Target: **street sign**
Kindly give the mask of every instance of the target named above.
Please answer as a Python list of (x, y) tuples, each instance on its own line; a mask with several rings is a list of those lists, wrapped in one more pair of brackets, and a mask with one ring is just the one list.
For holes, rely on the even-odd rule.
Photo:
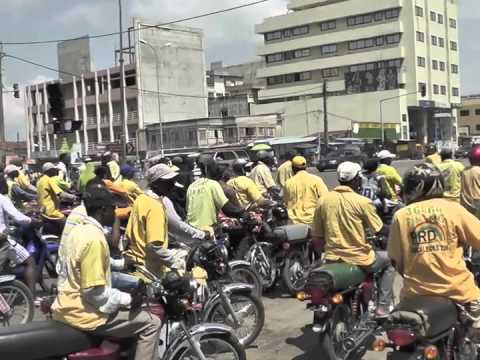
[(127, 150), (127, 154), (135, 154), (135, 144), (130, 142), (126, 144)]

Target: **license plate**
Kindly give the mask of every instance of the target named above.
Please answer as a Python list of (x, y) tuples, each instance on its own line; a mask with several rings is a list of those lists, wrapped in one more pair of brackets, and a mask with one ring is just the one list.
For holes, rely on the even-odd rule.
[(3, 296), (0, 293), (0, 313), (4, 314), (4, 315), (8, 314), (11, 310), (11, 308), (10, 306)]

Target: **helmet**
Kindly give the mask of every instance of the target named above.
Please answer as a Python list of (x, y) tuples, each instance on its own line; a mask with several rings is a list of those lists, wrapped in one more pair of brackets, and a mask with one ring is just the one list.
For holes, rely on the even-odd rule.
[(444, 180), (442, 175), (438, 169), (432, 165), (428, 164), (422, 164), (411, 168), (404, 177), (404, 191), (406, 203), (411, 203), (417, 201), (433, 198), (442, 197), (445, 189)]
[(480, 146), (477, 145), (472, 148), (469, 153), (469, 160), (472, 165), (480, 165)]
[(270, 159), (272, 157), (270, 153), (267, 151), (263, 150), (256, 152), (256, 158), (261, 161), (263, 160)]

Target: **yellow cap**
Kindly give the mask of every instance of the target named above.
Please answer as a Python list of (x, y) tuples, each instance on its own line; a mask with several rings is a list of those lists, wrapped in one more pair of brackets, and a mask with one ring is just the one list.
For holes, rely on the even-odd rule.
[(306, 167), (306, 159), (302, 156), (295, 156), (292, 160), (292, 165), (293, 167), (298, 168)]

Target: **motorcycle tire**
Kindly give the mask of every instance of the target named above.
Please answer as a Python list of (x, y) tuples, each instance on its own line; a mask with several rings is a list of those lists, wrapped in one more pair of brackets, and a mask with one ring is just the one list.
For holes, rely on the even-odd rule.
[[(220, 334), (218, 335), (206, 335), (199, 340), (199, 344), (204, 356), (208, 359), (218, 351), (225, 355), (225, 349), (228, 348), (232, 354), (236, 354), (231, 360), (247, 360), (245, 349), (239, 342), (234, 335)], [(172, 360), (186, 360), (197, 359), (197, 355), (193, 351), (187, 341), (184, 349), (180, 350)], [(212, 355), (209, 350), (214, 351)], [(223, 343), (223, 347), (219, 346)]]
[[(7, 301), (7, 291), (14, 291), (17, 293), (17, 297), (19, 293), (23, 298), (23, 302), (25, 303), (26, 311), (21, 320), (17, 322), (10, 323), (11, 317), (7, 320), (9, 326), (29, 323), (33, 320), (35, 307), (34, 302), (33, 295), (30, 290), (25, 284), (17, 280), (15, 280), (9, 283), (4, 283), (0, 284), (0, 293), (9, 304), (14, 312), (15, 310), (15, 305), (12, 305), (11, 301)], [(0, 324), (2, 324), (2, 318), (0, 315)]]
[[(311, 264), (309, 259), (305, 257), (305, 254), (300, 250), (295, 250), (290, 252), (286, 258), (282, 271), (282, 281), (285, 288), (292, 296), (296, 296), (297, 293), (303, 290), (305, 285), (308, 268)], [(300, 271), (302, 271), (302, 278), (298, 278), (300, 274), (296, 274)]]
[(44, 266), (50, 278), (54, 279), (58, 277), (56, 270), (57, 254), (50, 254), (49, 258), (45, 261), (45, 265)]
[(252, 267), (245, 264), (238, 264), (231, 267), (229, 274), (232, 281), (235, 282), (245, 283), (253, 286), (253, 293), (260, 298), (263, 292), (262, 284), (258, 274), (254, 271)]
[(247, 301), (254, 307), (256, 315), (256, 321), (252, 330), (245, 334), (241, 331), (243, 327), (235, 328), (232, 320), (228, 320), (229, 316), (220, 299), (216, 303), (212, 305), (212, 309), (208, 315), (207, 322), (225, 324), (233, 328), (234, 332), (242, 346), (246, 347), (252, 344), (258, 336), (263, 328), (265, 320), (265, 310), (262, 301), (256, 296), (252, 294), (230, 294), (230, 301), (235, 309), (235, 304), (239, 304), (243, 301)]
[(249, 250), (250, 246), (250, 241), (248, 237), (244, 237), (238, 242), (237, 246), (233, 249), (232, 253), (234, 261), (235, 260), (243, 260), (246, 256)]
[(326, 329), (325, 332), (321, 333), (319, 337), (319, 347), (320, 345), (319, 353), (323, 355), (321, 359), (330, 360), (339, 360), (344, 359), (346, 353), (341, 352), (342, 346), (340, 336), (345, 333), (345, 332), (349, 326), (353, 326), (352, 322), (350, 310), (346, 304), (341, 304), (334, 309)]
[[(278, 271), (277, 270), (277, 266), (273, 259), (269, 256), (271, 252), (263, 246), (262, 248), (265, 253), (267, 262), (265, 264), (265, 260), (257, 258), (261, 255), (253, 254), (252, 255), (252, 251), (257, 251), (254, 244), (249, 250), (245, 258), (245, 260), (250, 262), (253, 269), (258, 275), (262, 285), (263, 292), (267, 292), (273, 290), (277, 282)], [(267, 270), (261, 268), (263, 267), (267, 267)], [(269, 270), (269, 274), (264, 272)]]

